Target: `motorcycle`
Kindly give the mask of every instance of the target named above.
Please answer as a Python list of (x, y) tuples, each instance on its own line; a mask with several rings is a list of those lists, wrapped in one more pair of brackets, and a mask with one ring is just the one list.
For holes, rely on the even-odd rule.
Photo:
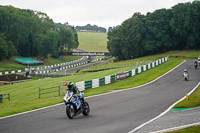
[(194, 64), (195, 69), (197, 69), (198, 64), (196, 60)]
[(68, 118), (72, 119), (76, 116), (82, 113), (85, 116), (89, 115), (90, 109), (89, 105), (84, 99), (84, 93), (82, 93), (80, 97), (74, 96), (76, 95), (68, 94), (68, 92), (64, 98), (64, 100), (66, 107), (66, 114), (68, 117)]
[(184, 79), (186, 82), (189, 78), (189, 74), (186, 72), (183, 73)]

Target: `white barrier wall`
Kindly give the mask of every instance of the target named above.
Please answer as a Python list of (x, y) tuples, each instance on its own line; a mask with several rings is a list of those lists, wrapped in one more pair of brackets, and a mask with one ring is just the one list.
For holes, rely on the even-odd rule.
[(92, 88), (96, 88), (99, 87), (99, 79), (93, 79), (92, 82)]
[[(95, 88), (100, 87), (100, 79), (103, 79), (101, 78), (99, 79), (95, 79), (88, 81), (83, 81), (75, 83), (77, 84), (77, 87), (81, 87), (82, 88), (83, 86), (84, 90), (87, 85), (87, 89), (91, 88)], [(151, 63), (149, 63), (146, 65), (141, 66), (143, 67), (143, 71), (147, 71), (145, 70), (150, 69), (154, 67), (159, 65), (160, 64), (164, 63), (164, 62), (168, 61), (168, 57), (166, 57), (155, 61)], [(132, 73), (131, 76), (135, 76), (136, 75), (136, 71), (137, 69), (138, 74), (142, 72), (141, 67), (137, 67), (139, 68), (131, 70), (131, 73)], [(105, 85), (108, 84), (112, 83), (111, 82), (111, 76), (106, 76), (104, 77), (105, 79)], [(114, 83), (116, 79), (116, 77), (117, 73), (116, 75), (115, 73)], [(92, 85), (90, 84), (91, 82), (92, 80)], [(128, 74), (130, 71), (128, 72), (126, 73)], [(151, 65), (152, 63), (152, 67)], [(148, 65), (148, 69), (147, 67)], [(91, 87), (88, 87), (89, 86)]]
[(105, 76), (105, 84), (110, 84), (111, 82), (111, 77), (109, 76)]

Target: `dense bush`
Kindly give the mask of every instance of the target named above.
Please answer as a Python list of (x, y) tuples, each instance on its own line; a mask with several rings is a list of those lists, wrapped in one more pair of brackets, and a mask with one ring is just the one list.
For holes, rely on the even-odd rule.
[(24, 10), (12, 7), (13, 6), (0, 6), (0, 50), (2, 55), (0, 59), (8, 58), (15, 54), (22, 56), (35, 56), (45, 58), (47, 58), (47, 55), (55, 55), (58, 53), (58, 49), (70, 50), (79, 46), (77, 34), (75, 29), (66, 27), (62, 24), (56, 27), (56, 24), (44, 13), (39, 12), (31, 10)]
[(118, 57), (119, 60), (126, 59), (134, 58), (146, 55), (159, 53), (171, 50), (181, 50), (196, 49), (200, 49), (200, 1), (195, 1), (191, 3), (182, 3), (176, 5), (170, 9), (163, 9), (157, 10), (152, 13), (147, 13), (145, 16), (140, 13), (136, 13), (129, 19), (125, 21), (119, 26), (113, 29), (108, 32), (108, 40), (107, 47), (110, 52), (113, 56)]

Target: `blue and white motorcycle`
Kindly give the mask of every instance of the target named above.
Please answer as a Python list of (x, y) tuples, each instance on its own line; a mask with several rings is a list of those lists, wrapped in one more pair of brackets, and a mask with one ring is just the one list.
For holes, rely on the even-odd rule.
[(89, 105), (84, 99), (84, 93), (81, 93), (81, 96), (78, 96), (78, 97), (74, 95), (72, 94), (74, 93), (69, 93), (67, 92), (63, 100), (64, 100), (64, 102), (66, 106), (66, 115), (71, 119), (72, 119), (76, 116), (82, 113), (85, 116), (89, 115), (90, 109)]

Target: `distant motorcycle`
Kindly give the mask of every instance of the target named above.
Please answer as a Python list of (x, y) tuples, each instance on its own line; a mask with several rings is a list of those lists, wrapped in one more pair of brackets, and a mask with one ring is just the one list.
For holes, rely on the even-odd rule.
[(84, 100), (84, 96), (83, 92), (81, 97), (77, 97), (74, 95), (69, 94), (67, 93), (65, 97), (66, 97), (66, 100), (64, 100), (66, 107), (66, 114), (70, 119), (74, 119), (73, 118), (81, 113), (85, 116), (89, 115), (90, 109), (89, 104)]
[(189, 80), (189, 74), (186, 72), (183, 73), (184, 79), (185, 81)]
[(196, 60), (194, 63), (195, 70), (196, 69), (197, 69), (198, 64)]

